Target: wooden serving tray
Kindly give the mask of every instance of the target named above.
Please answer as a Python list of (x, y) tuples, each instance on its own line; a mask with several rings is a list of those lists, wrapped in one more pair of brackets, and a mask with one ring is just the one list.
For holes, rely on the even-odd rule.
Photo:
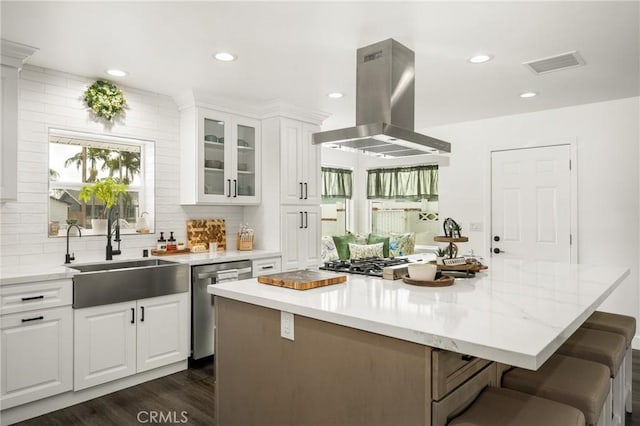
[(455, 278), (450, 276), (443, 275), (436, 280), (431, 281), (419, 280), (411, 279), (408, 275), (404, 275), (402, 279), (405, 283), (413, 285), (431, 287), (444, 287), (453, 285)]
[(465, 237), (452, 237), (440, 236), (436, 236), (432, 239), (437, 242), (444, 242), (453, 243), (464, 242), (468, 242), (468, 237), (464, 236)]
[(303, 270), (292, 271), (280, 273), (258, 276), (257, 279), (260, 283), (299, 290), (306, 290), (319, 287), (342, 283), (348, 279), (345, 275), (339, 275), (317, 271)]
[(161, 251), (156, 249), (151, 249), (151, 254), (155, 256), (163, 256), (172, 255), (185, 254), (190, 252), (190, 248), (186, 248), (181, 250)]
[(437, 269), (440, 270), (444, 271), (448, 270), (453, 271), (471, 271), (477, 268), (477, 265), (469, 263), (462, 265), (441, 265), (436, 263), (436, 261), (430, 261), (429, 263), (437, 265)]

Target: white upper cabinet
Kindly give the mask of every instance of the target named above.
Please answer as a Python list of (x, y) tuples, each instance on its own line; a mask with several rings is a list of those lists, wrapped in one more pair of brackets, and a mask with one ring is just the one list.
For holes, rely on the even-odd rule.
[(205, 108), (189, 107), (181, 112), (181, 204), (221, 204), (254, 205), (260, 203), (260, 182), (261, 126), (258, 120)]
[(1, 141), (0, 146), (1, 152), (0, 159), (1, 163), (0, 178), (0, 201), (17, 200), (17, 158), (18, 136), (18, 105), (19, 73), (23, 63), (38, 49), (33, 47), (2, 39), (0, 48), (1, 58), (0, 75), (1, 79), (0, 90), (1, 107), (0, 114), (1, 128), (0, 133)]
[(280, 131), (281, 137), (281, 168), (280, 172), (281, 180), (281, 204), (319, 204), (321, 191), (320, 184), (320, 147), (312, 144), (311, 135), (320, 130), (319, 126), (313, 125), (290, 119), (282, 119)]

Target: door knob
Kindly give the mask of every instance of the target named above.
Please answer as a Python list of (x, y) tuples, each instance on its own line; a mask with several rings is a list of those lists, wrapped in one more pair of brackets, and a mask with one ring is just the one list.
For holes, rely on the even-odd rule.
[(500, 241), (500, 237), (496, 235), (496, 236), (493, 237), (493, 240), (497, 242)]
[(494, 248), (493, 251), (493, 253), (498, 254), (500, 253), (504, 253), (504, 251), (502, 251), (498, 248)]

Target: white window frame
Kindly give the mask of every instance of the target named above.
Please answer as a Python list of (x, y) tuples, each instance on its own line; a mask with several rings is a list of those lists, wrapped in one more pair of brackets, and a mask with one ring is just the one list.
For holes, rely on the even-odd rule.
[[(49, 128), (47, 136), (47, 156), (49, 157), (49, 148), (51, 143), (51, 136), (64, 137), (86, 140), (93, 140), (97, 142), (140, 147), (140, 169), (139, 178), (141, 184), (127, 187), (127, 192), (134, 192), (138, 194), (139, 215), (144, 212), (149, 213), (146, 217), (151, 233), (154, 233), (155, 225), (155, 141), (128, 137), (107, 135), (82, 131), (78, 131), (55, 128)], [(86, 183), (75, 182), (55, 181), (48, 179), (47, 195), (54, 188), (80, 190)], [(65, 237), (66, 233), (61, 231), (66, 228), (66, 224), (61, 223), (58, 235), (49, 235), (50, 238)], [(104, 234), (93, 234), (92, 229), (83, 229), (82, 236), (104, 236)], [(128, 235), (137, 235), (136, 229), (121, 229), (121, 234)], [(51, 213), (51, 203), (47, 202), (47, 222), (49, 222)], [(48, 158), (47, 162), (48, 170), (50, 165)]]

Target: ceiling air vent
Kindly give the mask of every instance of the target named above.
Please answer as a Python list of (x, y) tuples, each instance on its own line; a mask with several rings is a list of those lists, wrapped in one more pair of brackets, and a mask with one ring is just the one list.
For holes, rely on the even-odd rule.
[(585, 62), (577, 51), (569, 52), (549, 57), (526, 62), (522, 63), (535, 74), (542, 74), (555, 71), (572, 68), (584, 65)]

